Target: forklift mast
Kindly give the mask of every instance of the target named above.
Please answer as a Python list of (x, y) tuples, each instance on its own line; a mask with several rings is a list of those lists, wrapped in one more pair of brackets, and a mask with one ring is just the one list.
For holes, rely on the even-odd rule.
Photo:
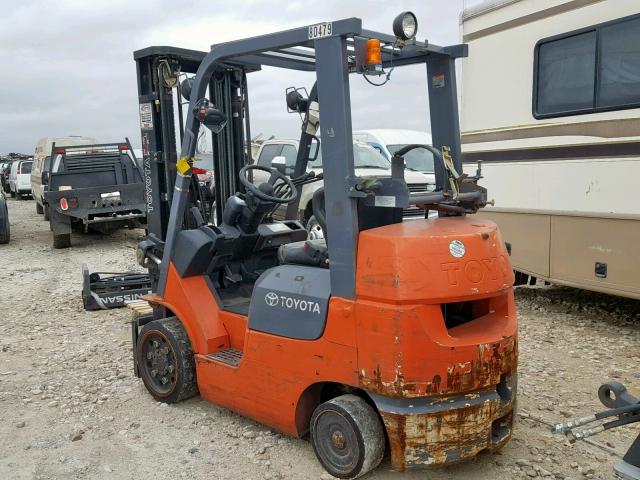
[[(173, 47), (153, 46), (134, 52), (137, 74), (143, 169), (149, 234), (164, 242), (167, 234), (170, 206), (175, 185), (178, 144), (176, 140), (176, 112), (181, 144), (184, 136), (183, 106), (189, 99), (183, 99), (181, 80), (194, 74), (208, 53)], [(250, 133), (246, 73), (258, 69), (237, 65), (226, 65), (210, 81), (208, 87), (209, 97), (230, 120), (225, 129), (218, 134), (211, 137), (215, 187), (215, 218), (218, 223), (222, 218), (222, 208), (227, 198), (243, 188), (238, 183), (238, 173), (250, 157)], [(187, 212), (195, 205), (193, 199), (189, 200)], [(230, 163), (221, 159), (234, 159)]]

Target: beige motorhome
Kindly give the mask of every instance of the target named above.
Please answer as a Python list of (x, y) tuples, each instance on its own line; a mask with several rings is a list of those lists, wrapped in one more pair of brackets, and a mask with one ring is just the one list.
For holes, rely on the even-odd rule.
[(506, 241), (512, 244), (512, 261), (521, 282), (533, 277), (561, 284), (640, 299), (640, 203), (637, 192), (640, 175), (640, 2), (624, 0), (504, 0), (485, 2), (464, 11), (461, 18), (463, 41), (469, 44), (469, 57), (462, 61), (461, 125), (465, 171), (475, 172), (477, 160), (483, 160), (483, 182), (496, 204), (482, 213), (499, 224)]

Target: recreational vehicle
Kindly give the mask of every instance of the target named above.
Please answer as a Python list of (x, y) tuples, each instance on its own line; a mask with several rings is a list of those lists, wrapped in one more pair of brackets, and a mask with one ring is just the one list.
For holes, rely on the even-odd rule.
[(637, 195), (640, 172), (640, 2), (624, 0), (500, 0), (485, 2), (465, 10), (461, 17), (463, 41), (469, 45), (469, 56), (462, 61), (461, 125), (465, 171), (475, 173), (477, 161), (482, 161), (483, 184), (495, 200), (495, 206), (484, 210), (482, 215), (496, 221), (511, 249), (517, 282), (524, 283), (539, 279), (570, 286), (640, 299), (640, 202)]

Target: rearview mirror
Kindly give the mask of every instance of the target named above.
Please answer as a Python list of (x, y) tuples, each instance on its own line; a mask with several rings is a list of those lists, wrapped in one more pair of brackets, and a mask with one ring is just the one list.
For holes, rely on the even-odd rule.
[(218, 133), (226, 126), (227, 118), (223, 111), (218, 110), (208, 99), (204, 98), (197, 102), (192, 112), (196, 119), (197, 119), (204, 125), (214, 133)]
[(186, 77), (180, 84), (180, 92), (182, 96), (185, 100), (189, 101), (190, 99), (191, 92), (194, 81), (194, 77)]

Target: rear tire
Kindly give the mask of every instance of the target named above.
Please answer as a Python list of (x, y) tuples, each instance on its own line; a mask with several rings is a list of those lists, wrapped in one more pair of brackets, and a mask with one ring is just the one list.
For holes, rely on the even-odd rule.
[(385, 450), (385, 437), (384, 430), (377, 412), (363, 399), (355, 395), (345, 394), (321, 404), (315, 409), (311, 419), (310, 432), (311, 443), (318, 459), (327, 472), (336, 477), (346, 479), (353, 479), (361, 476), (376, 468), (382, 460)]
[(180, 321), (176, 317), (152, 321), (144, 326), (140, 333), (136, 347), (139, 372), (145, 386), (149, 392), (157, 401), (165, 403), (176, 403), (191, 397), (198, 393), (194, 355), (189, 338)]
[(69, 248), (71, 245), (71, 235), (69, 234), (53, 235), (53, 236), (53, 247), (56, 249)]
[(36, 200), (36, 213), (39, 214), (43, 214), (44, 212), (43, 206)]

